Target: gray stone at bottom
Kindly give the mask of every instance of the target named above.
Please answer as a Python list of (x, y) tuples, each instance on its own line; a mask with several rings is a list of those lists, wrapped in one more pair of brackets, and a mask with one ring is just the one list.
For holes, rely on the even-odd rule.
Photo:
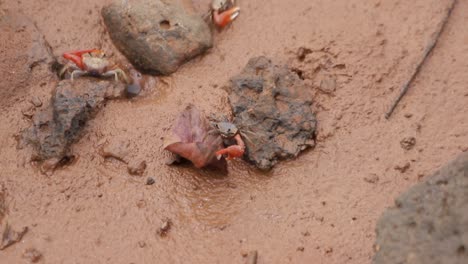
[(377, 239), (375, 247), (377, 251), (373, 259), (374, 264), (398, 263), (431, 264), (464, 264), (468, 263), (468, 153), (464, 153), (454, 161), (450, 163), (423, 182), (411, 188), (396, 199), (395, 206), (386, 210), (377, 224)]

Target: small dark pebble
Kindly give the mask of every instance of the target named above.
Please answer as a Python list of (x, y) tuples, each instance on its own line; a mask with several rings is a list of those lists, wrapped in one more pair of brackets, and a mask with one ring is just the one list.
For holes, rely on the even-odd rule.
[(301, 246), (297, 248), (297, 251), (304, 252), (305, 248), (302, 246)]
[(378, 175), (374, 174), (372, 174), (367, 177), (365, 177), (363, 178), (365, 182), (373, 184), (377, 183), (379, 180), (379, 179)]
[(22, 256), (24, 259), (28, 259), (31, 263), (36, 263), (41, 260), (42, 256), (42, 254), (37, 250), (33, 248), (29, 248), (24, 251)]
[(140, 94), (141, 90), (141, 88), (140, 84), (136, 83), (132, 83), (126, 87), (126, 94), (128, 98), (131, 98), (135, 97)]
[(412, 165), (408, 162), (403, 165), (404, 166), (399, 165), (395, 166), (394, 169), (401, 172), (401, 173), (405, 173), (410, 167)]
[(406, 150), (410, 150), (414, 147), (416, 143), (416, 139), (413, 137), (407, 137), (403, 139), (400, 142), (401, 147)]
[(146, 181), (146, 185), (152, 185), (156, 182), (155, 181), (152, 177), (148, 177)]
[(138, 244), (138, 245), (140, 248), (144, 248), (146, 245), (147, 244), (143, 241), (139, 241)]
[(163, 222), (163, 223), (159, 229), (157, 230), (157, 234), (161, 237), (165, 237), (171, 228), (172, 224), (172, 221), (169, 219), (165, 219)]

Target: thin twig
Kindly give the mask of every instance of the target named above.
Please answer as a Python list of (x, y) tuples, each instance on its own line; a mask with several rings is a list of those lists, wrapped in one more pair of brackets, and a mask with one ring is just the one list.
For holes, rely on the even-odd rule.
[(452, 2), (446, 11), (445, 15), (439, 24), (436, 32), (432, 36), (426, 48), (420, 61), (417, 65), (413, 73), (410, 78), (402, 87), (398, 96), (394, 101), (392, 105), (386, 113), (385, 116), (386, 119), (389, 119), (398, 104), (407, 92), (411, 84), (414, 80), (416, 76), (417, 76), (423, 65), (429, 56), (429, 55), (437, 43), (443, 30), (449, 19), (453, 9), (456, 4), (457, 0), (452, 0)]

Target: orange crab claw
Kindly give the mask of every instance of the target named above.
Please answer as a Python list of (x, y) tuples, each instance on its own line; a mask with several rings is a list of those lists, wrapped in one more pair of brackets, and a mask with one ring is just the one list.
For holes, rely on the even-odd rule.
[(213, 11), (213, 19), (215, 24), (221, 28), (226, 26), (236, 19), (240, 12), (240, 8), (238, 7), (234, 7), (221, 13), (217, 10)]
[(63, 57), (66, 59), (71, 61), (76, 64), (79, 68), (83, 70), (84, 68), (82, 60), (82, 55), (87, 53), (96, 52), (103, 52), (97, 49), (88, 49), (86, 50), (82, 50), (67, 52), (63, 54)]
[(244, 152), (244, 148), (238, 145), (234, 145), (220, 150), (216, 152), (216, 155), (219, 160), (223, 155), (227, 155), (227, 160), (231, 160), (235, 158), (239, 158), (243, 156)]

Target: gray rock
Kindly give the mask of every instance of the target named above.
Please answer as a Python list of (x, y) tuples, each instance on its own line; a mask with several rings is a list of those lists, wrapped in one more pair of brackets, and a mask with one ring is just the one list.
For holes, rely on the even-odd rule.
[(124, 84), (111, 81), (99, 80), (92, 78), (80, 78), (72, 82), (69, 80), (63, 80), (58, 83), (53, 95), (50, 105), (45, 109), (35, 114), (33, 118), (33, 123), (31, 127), (23, 132), (23, 141), (32, 144), (35, 150), (34, 159), (39, 161), (52, 160), (60, 160), (68, 155), (70, 146), (79, 138), (86, 123), (104, 104), (106, 100), (124, 96), (125, 90)]
[(464, 153), (458, 158), (434, 174), (425, 182), (416, 185), (398, 197), (395, 202), (395, 206), (386, 210), (377, 224), (377, 230), (376, 253), (373, 259), (374, 264), (398, 263), (431, 264), (439, 263), (448, 264), (457, 263), (464, 264), (468, 262), (468, 153)]
[(298, 76), (286, 66), (275, 65), (268, 59), (264, 57), (258, 57), (250, 60), (247, 65), (240, 74), (232, 78), (229, 90), (229, 100), (234, 116), (234, 122), (240, 130), (246, 144), (246, 158), (261, 169), (271, 169), (279, 160), (293, 158), (306, 148), (315, 146), (316, 119), (311, 109), (312, 101), (311, 89)]
[(102, 9), (102, 15), (111, 37), (116, 46), (129, 60), (133, 65), (141, 70), (158, 74), (168, 75), (174, 72), (185, 62), (204, 52), (212, 46), (212, 38), (210, 28), (199, 15), (190, 13), (177, 1), (143, 0), (124, 1), (118, 0)]

